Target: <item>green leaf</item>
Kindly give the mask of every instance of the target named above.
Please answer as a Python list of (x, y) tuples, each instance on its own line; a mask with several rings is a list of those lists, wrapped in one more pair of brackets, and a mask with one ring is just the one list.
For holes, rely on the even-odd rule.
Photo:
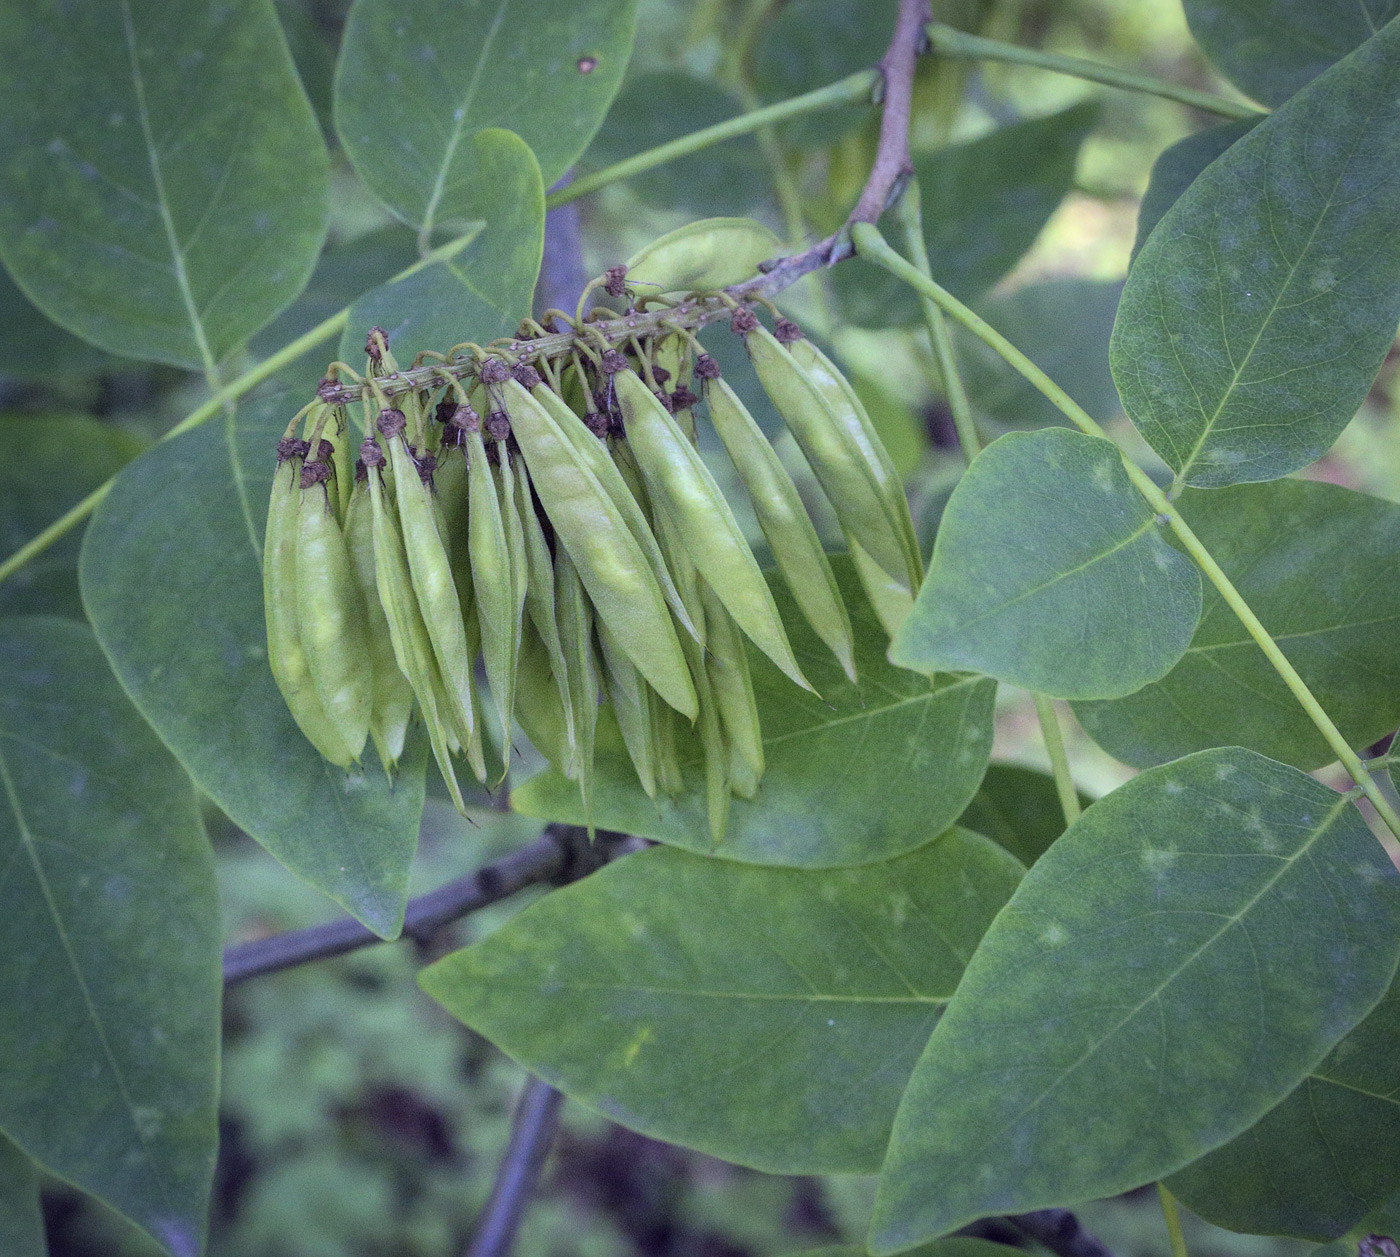
[(297, 402), (276, 398), (246, 405), (231, 415), (156, 446), (127, 466), (93, 518), (82, 551), (80, 574), (85, 607), (115, 672), (137, 707), (212, 800), (280, 861), (383, 936), (393, 937), (400, 929), (422, 805), (424, 767), (422, 739), (412, 738), (393, 789), (370, 753), (362, 770), (348, 775), (320, 758), (292, 721), (267, 664), (260, 552), (277, 442)]
[(1278, 105), (1371, 36), (1400, 10), (1397, 0), (1183, 0), (1190, 31), (1212, 62), (1243, 91), (1268, 105)]
[(11, 1257), (47, 1257), (48, 1250), (40, 1204), (38, 1180), (33, 1163), (12, 1143), (0, 1135), (0, 1251)]
[(1204, 752), (1143, 773), (1092, 806), (1032, 868), (983, 940), (912, 1078), (899, 1111), (876, 1205), (871, 1251), (889, 1254), (982, 1217), (1105, 1197), (1171, 1173), (1246, 1129), (1291, 1091), (1385, 994), (1400, 957), (1400, 877), (1350, 801), (1300, 772), (1238, 747)]
[(1134, 261), (1154, 227), (1204, 170), (1258, 123), (1259, 118), (1246, 118), (1207, 128), (1192, 134), (1166, 148), (1154, 162), (1148, 185), (1140, 203), (1136, 236), (1131, 257)]
[(1400, 1059), (1394, 1049), (1400, 1033), (1400, 986), (1394, 985), (1383, 1000), (1286, 1099), (1249, 1130), (1169, 1178), (1168, 1187), (1197, 1214), (1219, 1226), (1255, 1234), (1283, 1234), (1321, 1242), (1341, 1236), (1400, 1187)]
[(564, 1092), (633, 1130), (775, 1173), (871, 1173), (879, 1168), (896, 1106), (913, 1064), (979, 940), (1023, 873), (1019, 863), (980, 835), (953, 829), (901, 859), (850, 870), (747, 868), (661, 847), (629, 857), (533, 905), (488, 939), (436, 963), (422, 974), (423, 987), (466, 1024)]
[(1366, 395), (1395, 335), (1400, 313), (1400, 184), (1388, 177), (1400, 157), (1400, 24), (1393, 24), (1291, 98), (1205, 170), (1157, 224), (1128, 275), (1111, 346), (1111, 364), (1126, 411), (1150, 444), (1186, 484), (1208, 487), (1278, 478), (1313, 461), (1332, 444)]
[(513, 334), (530, 307), (543, 249), (544, 195), (539, 169), (529, 148), (519, 136), (504, 130), (485, 130), (471, 136), (468, 145), (476, 173), (469, 188), (462, 191), (457, 200), (470, 209), (469, 241), (450, 258), (436, 261), (404, 279), (372, 289), (354, 303), (341, 343), (340, 358), (352, 362), (362, 361), (368, 328), (378, 325), (387, 331), (396, 357), (406, 366), (420, 349), (441, 352), (467, 339), (483, 344), (496, 337)]
[[(0, 553), (10, 555), (111, 476), (142, 449), (142, 441), (118, 428), (83, 416), (59, 415), (0, 414), (0, 447), (7, 451), (0, 463)], [(77, 562), (81, 533), (69, 534), (0, 584), (0, 615), (51, 614), (80, 619), (83, 614), (77, 579)]]
[[(694, 77), (674, 68), (642, 74), (629, 80), (618, 95), (579, 166), (588, 173), (707, 127), (721, 123), (744, 111), (741, 102), (713, 80)], [(644, 203), (655, 208), (683, 211), (693, 217), (747, 215), (770, 194), (771, 175), (753, 136), (742, 136), (629, 178), (626, 186)]]
[[(974, 1237), (958, 1236), (933, 1242), (908, 1251), (906, 1257), (1014, 1257), (1025, 1252), (1021, 1249)], [(866, 1250), (860, 1245), (836, 1245), (813, 1249), (805, 1250), (790, 1257), (866, 1257)]]
[[(1028, 867), (1037, 861), (1065, 829), (1064, 817), (1053, 777), (1037, 770), (1015, 765), (994, 763), (989, 765), (976, 795), (958, 820), (960, 825), (991, 838)], [(1080, 793), (1081, 807), (1087, 808), (1093, 800)]]
[(220, 1004), (220, 921), (213, 862), (188, 779), (127, 702), (86, 626), (34, 616), (0, 623), (0, 869), (0, 1112), (0, 1130), (43, 1167), (102, 1199), (141, 1226), (174, 1257), (192, 1257), (201, 1250), (215, 1157)]
[[(1384, 576), (1400, 547), (1400, 507), (1333, 484), (1291, 480), (1206, 491), (1187, 490), (1177, 502), (1182, 513), (1351, 744), (1365, 747), (1400, 724), (1400, 585)], [(1337, 757), (1219, 594), (1209, 586), (1199, 626), (1185, 654), (1166, 676), (1122, 700), (1076, 704), (1075, 712), (1086, 730), (1104, 749), (1123, 762), (1142, 768), (1217, 745), (1241, 745), (1309, 771), (1333, 762)]]
[[(1121, 283), (1061, 277), (1027, 284), (977, 303), (977, 312), (1039, 366), (1097, 420), (1105, 423), (1122, 413), (1109, 364), (1108, 347), (1122, 287)], [(1063, 413), (991, 348), (959, 327), (954, 328), (958, 362), (972, 404), (984, 422), (991, 421), (994, 431), (1067, 424)]]
[(110, 352), (209, 370), (290, 302), (304, 285), (323, 241), (327, 215), (328, 159), (318, 126), (298, 80), (270, 0), (140, 0), (72, 5), (59, 0), (4, 0), (0, 14), (11, 47), (25, 54), (6, 58), (0, 77), (0, 113), (9, 120), (0, 137), (0, 255), (30, 299), (57, 323)]
[(0, 265), (0, 374), (26, 381), (71, 380), (109, 369), (119, 369), (133, 365), (112, 357), (61, 328), (39, 311), (14, 282), (4, 267)]
[[(847, 0), (790, 0), (764, 28), (754, 56), (754, 86), (766, 104), (811, 91), (878, 63), (889, 43), (897, 12), (897, 0), (867, 0), (856, 6)], [(867, 108), (827, 109), (810, 118), (800, 118), (783, 126), (782, 135), (790, 142), (810, 147), (826, 147), (870, 115)]]
[(952, 494), (942, 518), (928, 574), (911, 613), (890, 646), (893, 661), (922, 671), (973, 670), (1056, 697), (1118, 697), (1166, 674), (1187, 647), (1201, 610), (1201, 581), (1193, 564), (1160, 537), (1152, 512), (1128, 479), (1118, 449), (1107, 440), (1057, 428), (1000, 437), (977, 457)]
[(546, 186), (554, 183), (582, 153), (606, 114), (631, 54), (636, 0), (424, 0), (407, 8), (395, 0), (355, 0), (347, 20), (334, 87), (336, 125), (344, 148), (361, 177), (398, 216), (421, 230), (426, 241), (437, 227), (457, 235), (473, 217), (491, 172), (472, 140), (486, 128), (505, 128), (518, 133), (535, 154)]
[[(852, 619), (860, 683), (853, 687), (832, 655), (802, 619), (784, 583), (770, 572), (770, 582), (798, 661), (821, 697), (799, 690), (755, 649), (748, 654), (762, 724), (767, 770), (754, 800), (732, 799), (725, 841), (715, 848), (710, 837), (703, 770), (697, 747), (683, 765), (688, 791), (675, 800), (660, 796), (655, 803), (643, 792), (610, 719), (601, 725), (593, 806), (595, 824), (738, 862), (807, 867), (854, 865), (887, 860), (920, 846), (954, 822), (976, 792), (990, 752), (995, 685), (983, 679), (939, 676), (931, 687), (928, 679), (890, 665), (882, 653), (886, 639), (845, 556), (832, 556), (834, 569)], [(515, 810), (546, 819), (585, 823), (577, 786), (551, 767), (511, 793)]]
[[(1078, 150), (1098, 119), (1098, 107), (1082, 103), (1047, 117), (1010, 124), (970, 142), (954, 145), (916, 160), (927, 246), (935, 280), (965, 300), (986, 291), (1011, 270), (1032, 245), (1073, 184)], [(917, 297), (908, 285), (858, 256), (830, 273), (843, 318), (860, 326), (878, 328), (918, 323), (922, 316)]]

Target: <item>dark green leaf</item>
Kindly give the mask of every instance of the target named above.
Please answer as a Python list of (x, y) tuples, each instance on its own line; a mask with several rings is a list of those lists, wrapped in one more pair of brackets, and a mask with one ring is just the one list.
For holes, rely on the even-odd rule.
[(69, 379), (106, 369), (128, 367), (132, 364), (114, 358), (61, 328), (39, 311), (14, 282), (4, 267), (0, 265), (0, 374), (23, 380)]
[[(856, 6), (845, 0), (794, 0), (784, 5), (763, 32), (754, 57), (754, 83), (764, 102), (773, 102), (811, 91), (877, 63), (889, 43), (897, 12), (897, 0), (867, 0)], [(823, 148), (870, 115), (866, 109), (847, 108), (823, 110), (812, 118), (800, 118), (782, 128), (790, 142)]]
[(422, 741), (412, 738), (393, 790), (370, 752), (362, 770), (348, 775), (320, 758), (294, 724), (268, 668), (262, 595), (261, 548), (277, 441), (298, 401), (275, 399), (254, 404), (155, 447), (127, 467), (93, 518), (83, 548), (80, 573), (85, 606), (116, 674), (136, 705), (204, 791), (237, 823), (291, 869), (385, 937), (400, 929), (423, 798)]
[[(0, 553), (11, 554), (111, 476), (140, 451), (142, 442), (122, 430), (86, 417), (61, 415), (0, 414), (0, 447), (7, 451), (0, 463)], [(49, 614), (81, 619), (83, 614), (77, 579), (77, 561), (81, 534), (69, 534), (0, 584), (0, 615)]]
[[(1183, 493), (1178, 503), (1183, 515), (1233, 582), (1351, 744), (1365, 747), (1400, 723), (1400, 585), (1387, 574), (1400, 547), (1400, 507), (1332, 484), (1282, 479), (1273, 483)], [(1215, 745), (1242, 745), (1309, 771), (1330, 763), (1337, 757), (1214, 587), (1208, 587), (1199, 626), (1184, 656), (1164, 678), (1121, 700), (1076, 704), (1075, 713), (1092, 737), (1121, 761), (1141, 768)]]
[[(932, 687), (926, 678), (890, 665), (882, 653), (885, 639), (845, 556), (832, 556), (834, 568), (852, 618), (860, 683), (853, 687), (832, 655), (806, 625), (785, 586), (774, 574), (770, 579), (798, 661), (822, 698), (800, 690), (754, 649), (748, 654), (762, 723), (767, 770), (754, 800), (733, 799), (724, 843), (714, 848), (708, 825), (703, 771), (698, 752), (683, 765), (689, 790), (677, 799), (647, 799), (609, 721), (601, 728), (593, 815), (596, 823), (714, 856), (747, 863), (816, 867), (864, 864), (889, 859), (916, 848), (952, 823), (974, 795), (990, 753), (994, 684), (983, 679), (940, 676)], [(512, 792), (512, 806), (529, 815), (581, 824), (585, 819), (576, 784), (549, 768)]]
[(11, 1257), (47, 1257), (48, 1251), (40, 1205), (38, 1181), (33, 1164), (16, 1146), (0, 1135), (0, 1251)]
[[(1015, 1257), (1025, 1250), (973, 1237), (959, 1236), (941, 1240), (906, 1251), (905, 1257)], [(791, 1257), (866, 1257), (866, 1250), (860, 1245), (837, 1245), (807, 1250), (791, 1255)]]
[(1169, 1178), (1168, 1186), (1197, 1214), (1221, 1227), (1258, 1234), (1284, 1234), (1319, 1241), (1340, 1237), (1400, 1186), (1400, 1056), (1395, 1049), (1400, 1036), (1400, 986), (1393, 986), (1381, 1002), (1288, 1097), (1248, 1131)]
[(1200, 174), (1240, 138), (1252, 130), (1260, 118), (1232, 121), (1196, 132), (1168, 147), (1159, 155), (1153, 166), (1148, 186), (1142, 197), (1138, 215), (1137, 232), (1132, 254), (1134, 261), (1154, 227)]
[(289, 303), (306, 282), (326, 231), (328, 164), (325, 146), (291, 61), (270, 0), (144, 0), (72, 5), (59, 0), (4, 0), (0, 13), (10, 47), (25, 53), (7, 57), (0, 75), (0, 113), (9, 120), (0, 135), (0, 255), (29, 297), (54, 321), (113, 353), (209, 369)]
[[(1009, 764), (990, 764), (977, 793), (958, 821), (960, 825), (993, 839), (1029, 868), (1065, 830), (1064, 816), (1053, 778), (1037, 770)], [(1092, 800), (1080, 794), (1081, 807), (1087, 807)]]
[(450, 258), (432, 263), (404, 279), (371, 290), (354, 304), (341, 343), (340, 356), (349, 362), (363, 361), (365, 336), (372, 325), (386, 329), (396, 357), (406, 365), (423, 348), (441, 353), (462, 340), (482, 342), (515, 332), (521, 319), (528, 314), (542, 256), (544, 212), (543, 187), (534, 156), (518, 135), (500, 129), (475, 132), (464, 144), (472, 155), (474, 178), (458, 195), (458, 203), (470, 208), (473, 239)]
[(1291, 1091), (1377, 1003), (1391, 983), (1400, 953), (1400, 877), (1350, 801), (1300, 772), (1240, 748), (1225, 747), (1149, 770), (1096, 803), (1037, 861), (978, 947), (954, 999), (930, 1040), (901, 1104), (874, 1214), (872, 1252), (889, 1254), (982, 1217), (1109, 1196), (1172, 1172), (1248, 1128)]
[(1185, 13), (1193, 36), (1220, 70), (1246, 93), (1267, 104), (1278, 105), (1364, 41), (1400, 11), (1396, 0), (1184, 0)]
[[(1061, 277), (1027, 284), (977, 303), (977, 312), (1039, 366), (1096, 420), (1106, 423), (1122, 412), (1109, 365), (1108, 347), (1122, 287), (1120, 283)], [(981, 416), (1003, 429), (1065, 425), (1064, 414), (984, 343), (957, 327), (955, 333), (960, 370), (971, 401)]]
[[(581, 165), (587, 170), (596, 170), (694, 131), (720, 123), (742, 112), (742, 104), (713, 80), (693, 77), (676, 69), (642, 74), (630, 80), (618, 95)], [(747, 216), (769, 193), (771, 179), (755, 138), (746, 135), (630, 178), (627, 185), (644, 203), (663, 209), (682, 210), (694, 217)]]
[(348, 17), (335, 80), (335, 118), (342, 143), (360, 175), (395, 213), (430, 237), (436, 227), (455, 235), (474, 217), (491, 173), (471, 140), (485, 128), (505, 128), (518, 133), (535, 153), (546, 186), (558, 179), (582, 152), (606, 115), (631, 53), (636, 0), (422, 0), (408, 8), (394, 0), (356, 0)]
[(1315, 1257), (1358, 1257), (1358, 1241), (1370, 1234), (1379, 1234), (1393, 1237), (1400, 1236), (1400, 1195), (1394, 1195), (1358, 1223), (1345, 1237), (1314, 1249)]
[(1400, 185), (1388, 176), (1400, 158), (1400, 24), (1393, 24), (1301, 91), (1207, 168), (1158, 223), (1129, 272), (1110, 349), (1113, 370), (1127, 413), (1149, 442), (1185, 483), (1206, 487), (1277, 478), (1312, 461), (1329, 447), (1363, 401), (1393, 339), (1400, 312)]
[(980, 835), (954, 829), (901, 859), (849, 870), (750, 869), (661, 847), (627, 858), (535, 904), (487, 940), (439, 962), (423, 974), (422, 985), (457, 1017), (570, 1096), (636, 1130), (775, 1173), (874, 1172), (881, 1161), (894, 1111), (915, 1060), (983, 933), (1022, 875), (1022, 865)]
[[(927, 247), (934, 279), (964, 300), (986, 291), (1005, 275), (1032, 246), (1043, 227), (1073, 185), (1078, 149), (1098, 119), (1097, 105), (1082, 104), (1049, 116), (1004, 126), (977, 140), (949, 147), (916, 161)], [(916, 295), (908, 285), (858, 256), (831, 272), (843, 318), (863, 327), (885, 327), (917, 323), (922, 316)]]
[(1056, 427), (1029, 433), (1011, 433), (997, 440), (977, 457), (952, 494), (938, 531), (930, 569), (912, 612), (890, 645), (892, 660), (923, 671), (972, 669), (1055, 697), (1111, 697), (1130, 693), (1165, 674), (1185, 651), (1201, 611), (1201, 581), (1192, 563), (1161, 538), (1154, 516), (1128, 478), (1118, 451), (1109, 441)]
[(220, 999), (220, 921), (212, 858), (189, 781), (123, 696), (87, 627), (34, 616), (0, 622), (0, 855), (0, 1049), (0, 1130), (45, 1168), (94, 1194), (139, 1224), (174, 1257), (193, 1257), (201, 1249), (215, 1156)]

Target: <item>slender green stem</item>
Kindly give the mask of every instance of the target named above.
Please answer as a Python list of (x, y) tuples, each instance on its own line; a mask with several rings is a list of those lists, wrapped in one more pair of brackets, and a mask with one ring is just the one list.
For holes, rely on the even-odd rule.
[(966, 33), (940, 23), (931, 23), (925, 29), (935, 55), (957, 60), (988, 60), (1033, 67), (1083, 79), (1119, 89), (1154, 95), (1232, 119), (1261, 118), (1265, 113), (1254, 106), (1082, 58), (1032, 49)]
[(1051, 698), (1043, 693), (1032, 693), (1045, 747), (1051, 762), (1052, 771), (1057, 793), (1067, 827), (1074, 824), (1081, 814), (1078, 794), (1073, 781), (1058, 716)]
[[(1137, 465), (1123, 455), (1123, 464), (1131, 480), (1163, 523), (1170, 525), (1182, 544), (1236, 615), (1392, 833), (1400, 840), (1400, 817), (1367, 769), (1237, 589), (1165, 494)], [(989, 345), (1087, 435), (1107, 437), (1102, 428), (1034, 363), (946, 290), (921, 273), (892, 249), (872, 224), (857, 223), (851, 236), (859, 254), (879, 265), (935, 301), (943, 311)]]
[(1172, 1257), (1188, 1257), (1179, 1214), (1175, 1198), (1160, 1180), (1157, 1187), (1162, 1210), (1170, 1241)]
[(728, 139), (744, 135), (793, 117), (841, 105), (868, 102), (880, 79), (879, 71), (871, 69), (858, 72), (827, 86), (793, 98), (743, 113), (722, 123), (691, 133), (587, 175), (552, 193), (546, 199), (546, 207), (552, 208), (591, 193), (602, 187)]
[[(955, 352), (946, 319), (940, 307), (927, 294), (920, 292), (918, 296), (963, 457), (969, 466), (981, 449), (980, 438), (956, 360)], [(910, 179), (895, 210), (907, 251), (914, 265), (924, 277), (932, 278), (922, 221), (920, 188), (916, 180)]]

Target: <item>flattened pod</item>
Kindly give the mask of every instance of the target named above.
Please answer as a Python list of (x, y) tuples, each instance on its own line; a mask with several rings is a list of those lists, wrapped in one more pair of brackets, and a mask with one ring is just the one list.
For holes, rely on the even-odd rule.
[(813, 342), (800, 336), (788, 344), (789, 353), (819, 390), (834, 416), (847, 428), (871, 469), (903, 538), (912, 588), (917, 590), (923, 579), (922, 555), (900, 476), (858, 396), (847, 378)]
[(390, 629), (391, 640), (399, 668), (411, 684), (423, 715), (436, 762), (453, 802), (463, 815), (466, 811), (451, 759), (447, 726), (439, 707), (438, 697), (442, 687), (428, 630), (424, 624), (412, 583), (409, 563), (379, 468), (371, 467), (368, 472), (372, 517), (376, 586)]
[(640, 377), (624, 370), (613, 377), (630, 447), (644, 474), (655, 505), (670, 516), (700, 574), (716, 589), (736, 623), (777, 666), (802, 688), (812, 690), (795, 659), (772, 594), (722, 494), (696, 450)]
[(551, 661), (545, 644), (532, 621), (523, 625), (522, 642), (517, 671), (515, 715), (530, 742), (554, 765), (563, 771), (571, 759), (572, 749), (565, 722), (572, 723), (572, 714), (561, 698), (553, 676)]
[(531, 390), (531, 394), (557, 424), (561, 433), (568, 439), (617, 509), (648, 561), (667, 602), (683, 629), (698, 641), (704, 641), (692, 622), (643, 510), (603, 444), (557, 394), (542, 384)]
[(824, 550), (789, 473), (745, 406), (726, 382), (717, 378), (707, 381), (706, 394), (711, 421), (748, 492), (759, 523), (772, 551), (777, 565), (808, 623), (835, 655), (849, 678), (856, 681), (853, 636), (848, 613)]
[(599, 679), (593, 643), (593, 625), (591, 608), (576, 570), (565, 549), (559, 546), (555, 555), (555, 584), (561, 643), (567, 661), (569, 678), (569, 702), (573, 715), (575, 731), (574, 754), (565, 774), (578, 781), (588, 827), (592, 828), (592, 793), (595, 735), (598, 706)]
[(367, 615), (343, 534), (336, 520), (331, 486), (316, 482), (302, 491), (298, 510), (297, 575), (296, 585), (298, 626), (312, 681), (325, 712), (337, 726), (357, 763), (368, 738), (372, 690), (366, 634)]
[(909, 557), (903, 530), (858, 443), (832, 413), (821, 392), (784, 347), (765, 329), (759, 328), (747, 335), (747, 349), (761, 384), (793, 434), (832, 505), (845, 534), (859, 541), (881, 568), (913, 594), (917, 586), (909, 571)]
[(570, 699), (569, 666), (561, 640), (552, 555), (535, 507), (528, 476), (522, 463), (515, 478), (517, 512), (522, 524), (525, 547), (526, 599), (527, 619), (534, 627), (545, 650), (547, 667), (557, 690), (565, 722), (564, 737), (569, 754), (556, 765), (566, 772), (576, 744), (574, 713)]
[(299, 480), (302, 463), (299, 456), (280, 461), (273, 481), (264, 544), (264, 594), (269, 664), (276, 682), (298, 727), (323, 757), (347, 770), (356, 759), (338, 725), (329, 718), (317, 695), (300, 638), (296, 586), (297, 517), (301, 494)]
[(692, 222), (653, 241), (628, 261), (627, 280), (651, 292), (718, 288), (742, 282), (756, 274), (760, 263), (782, 251), (782, 241), (765, 225), (749, 218), (713, 218)]
[(702, 584), (701, 592), (710, 644), (706, 665), (711, 691), (723, 728), (728, 751), (728, 768), (731, 788), (744, 798), (753, 798), (765, 769), (761, 726), (744, 645), (723, 605), (708, 584)]
[(654, 800), (657, 791), (654, 756), (654, 733), (646, 683), (600, 618), (595, 625), (604, 663), (608, 691), (623, 739), (643, 789)]
[(494, 475), (487, 460), (484, 442), (479, 431), (467, 435), (469, 500), (468, 517), (468, 550), (470, 557), (475, 610), (480, 628), (487, 679), (501, 718), (503, 761), (502, 780), (508, 767), (508, 749), (514, 697), (516, 663), (516, 579), (513, 574), (510, 548)]
[(373, 513), (367, 481), (355, 485), (345, 518), (345, 538), (355, 576), (365, 604), (367, 653), (371, 675), (371, 705), (369, 731), (383, 765), (392, 778), (404, 745), (414, 699), (412, 686), (398, 667), (387, 618), (379, 599), (376, 581), (373, 542)]
[(892, 638), (913, 608), (913, 597), (907, 589), (880, 567), (854, 538), (848, 535), (847, 540), (855, 569), (873, 609), (886, 633)]
[(680, 765), (677, 742), (679, 715), (658, 698), (653, 691), (649, 691), (652, 701), (652, 723), (654, 738), (654, 758), (658, 788), (668, 796), (675, 797), (684, 792), (685, 784)]
[(385, 441), (385, 452), (392, 469), (397, 510), (414, 593), (441, 678), (447, 708), (441, 714), (453, 727), (464, 744), (476, 725), (471, 686), (471, 657), (467, 650), (461, 607), (444, 542), (440, 535), (430, 494), (402, 438)]
[(512, 426), (538, 496), (555, 529), (556, 540), (569, 555), (595, 609), (639, 672), (671, 706), (693, 720), (699, 711), (694, 689), (665, 601), (648, 562), (610, 498), (546, 410), (515, 380), (507, 380), (502, 387), (508, 399)]

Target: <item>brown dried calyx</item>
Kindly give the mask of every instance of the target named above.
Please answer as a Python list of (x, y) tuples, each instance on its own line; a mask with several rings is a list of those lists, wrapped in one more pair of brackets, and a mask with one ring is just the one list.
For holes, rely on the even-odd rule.
[(600, 369), (604, 374), (612, 375), (629, 369), (629, 364), (625, 355), (614, 349), (609, 349), (602, 356), (600, 362)]
[(374, 326), (369, 330), (366, 341), (365, 350), (370, 360), (376, 363), (380, 362), (384, 353), (388, 348), (388, 335), (382, 327)]
[(304, 490), (310, 489), (314, 485), (323, 483), (329, 480), (332, 474), (329, 465), (323, 462), (309, 461), (303, 464), (300, 475), (300, 487)]
[(731, 331), (740, 335), (746, 335), (760, 328), (760, 322), (756, 315), (750, 309), (742, 308), (735, 311), (730, 324)]
[(804, 334), (797, 324), (785, 318), (781, 318), (776, 321), (774, 329), (774, 336), (781, 344), (789, 344), (804, 338)]
[(294, 458), (304, 458), (310, 449), (309, 441), (298, 438), (284, 438), (278, 442), (277, 449), (278, 464)]
[(625, 293), (625, 279), (628, 269), (625, 265), (615, 265), (605, 271), (605, 278), (604, 291), (611, 297), (617, 299), (622, 297)]
[(542, 381), (540, 374), (533, 366), (525, 363), (520, 363), (512, 371), (513, 378), (524, 388), (528, 390), (538, 386)]
[(694, 373), (698, 378), (706, 380), (720, 379), (722, 373), (718, 361), (709, 354), (702, 354), (697, 357), (694, 366)]
[(378, 443), (371, 437), (367, 437), (361, 444), (359, 454), (359, 463), (368, 468), (378, 468), (384, 466), (386, 462), (386, 458)]
[(479, 370), (480, 381), (486, 385), (498, 385), (505, 382), (511, 375), (510, 370), (504, 362), (496, 358), (487, 358), (482, 364)]
[(508, 414), (502, 410), (493, 410), (487, 417), (484, 425), (487, 433), (498, 442), (507, 440), (511, 434), (511, 426)]
[(392, 408), (380, 410), (376, 420), (376, 428), (384, 436), (391, 439), (402, 434), (407, 426), (406, 418), (402, 411)]

